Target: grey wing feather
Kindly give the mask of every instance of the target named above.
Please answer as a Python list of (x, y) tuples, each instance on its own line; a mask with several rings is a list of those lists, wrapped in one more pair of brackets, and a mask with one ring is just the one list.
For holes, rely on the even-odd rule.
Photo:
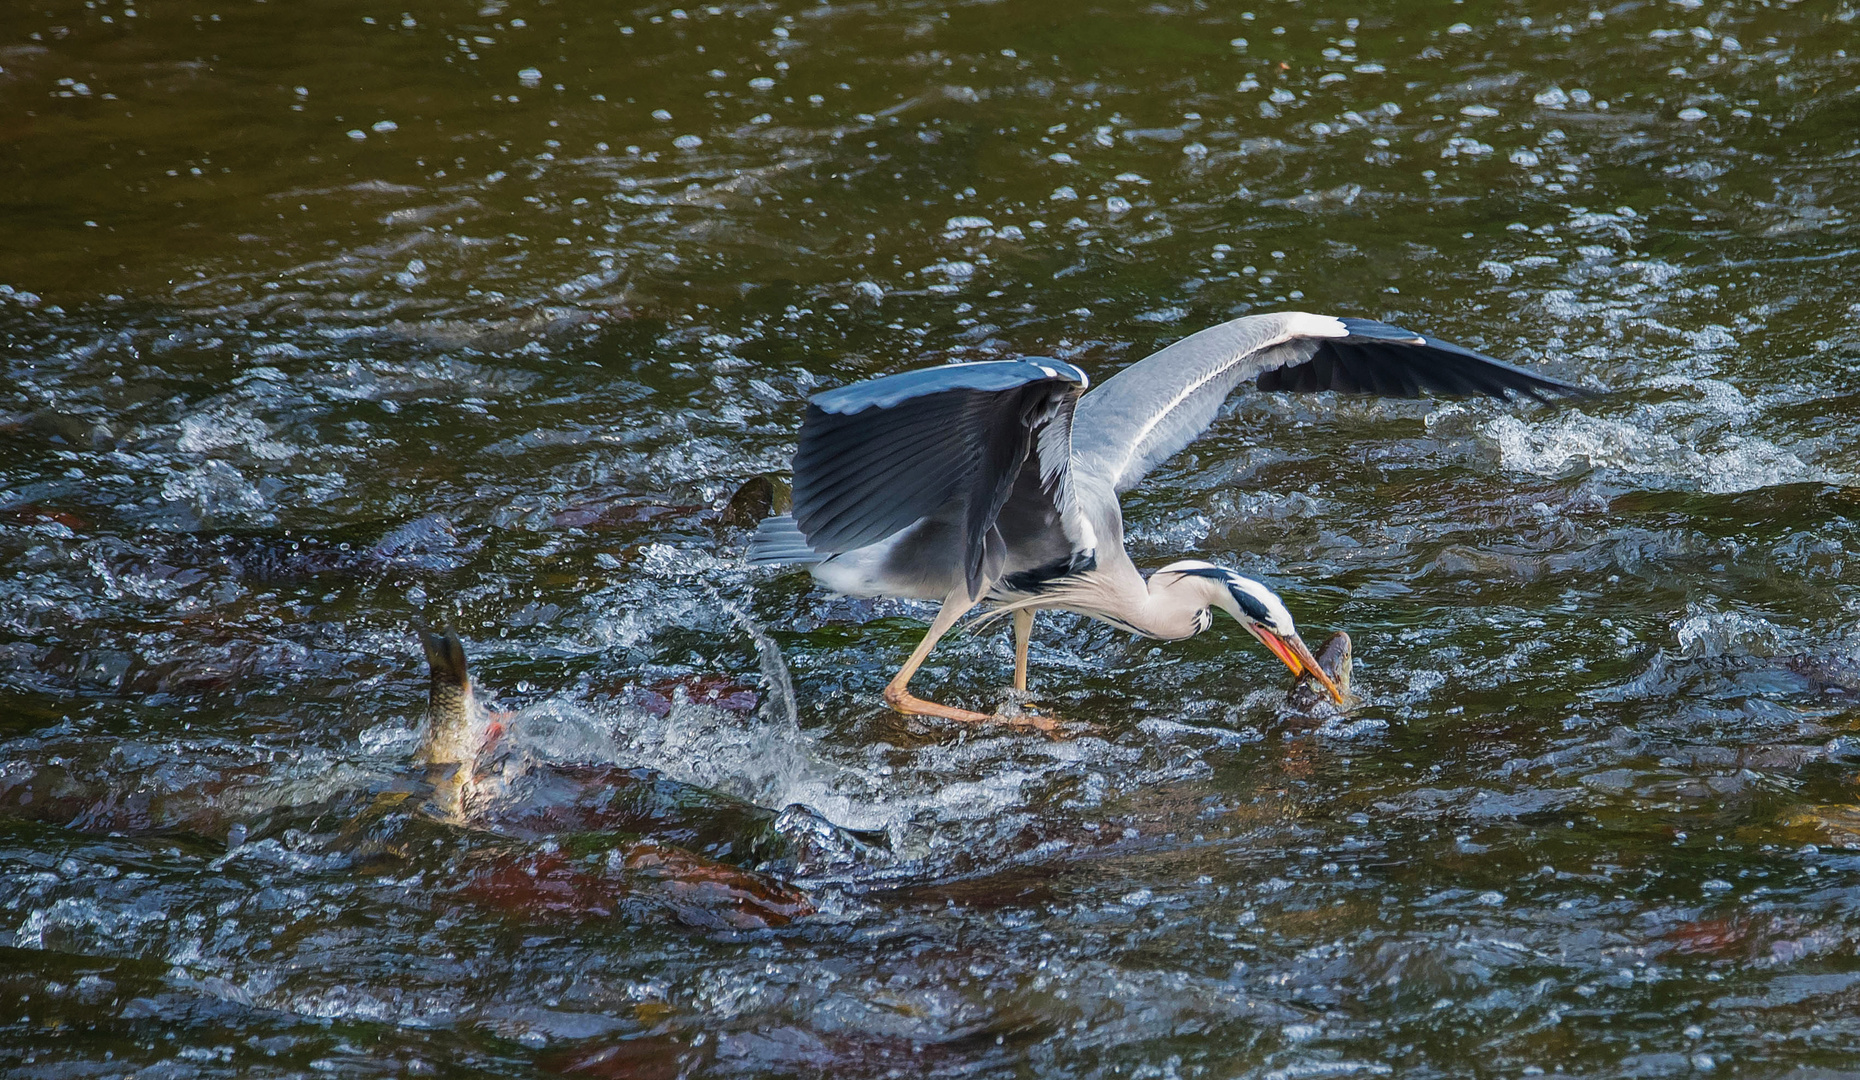
[[(921, 370), (863, 382), (818, 395), (809, 403), (794, 461), (792, 525), (800, 540), (766, 523), (752, 543), (752, 561), (805, 561), (801, 549), (818, 558), (875, 544), (920, 520), (959, 505), (962, 559), (972, 596), (979, 590), (987, 537), (1030, 451), (1039, 455), (1044, 469), (1055, 448), (1048, 439), (1055, 419), (1070, 421), (1071, 403), (1087, 380), (1080, 370), (1057, 360), (990, 362)], [(1056, 486), (1064, 487), (1064, 465), (1052, 466)]]
[(1076, 548), (1092, 548), (1089, 524), (1085, 523), (1076, 495), (1071, 466), (1073, 451), (1073, 427), (1079, 395), (1066, 395), (1056, 405), (1054, 418), (1040, 429), (1036, 451), (1040, 470), (1041, 487), (1048, 495), (1065, 524), (1066, 533)]
[(1072, 430), (1078, 397), (1067, 396), (1055, 402), (1052, 418), (1038, 428), (1032, 459), (1025, 464), (1026, 475), (1018, 480), (998, 516), (1009, 560), (1017, 570), (1008, 577), (1024, 577), (1027, 571), (1037, 578), (1094, 566), (1098, 538), (1074, 480)]
[(1001, 600), (1020, 594), (1045, 592), (1054, 582), (1096, 567), (1099, 537), (1072, 468), (1072, 427), (1077, 397), (1061, 400), (1053, 419), (1039, 430), (1034, 457), (1025, 463), (1022, 474), (999, 515), (998, 526), (1007, 556), (1003, 574), (994, 587), (994, 599)]
[(1029, 358), (1021, 360), (979, 362), (913, 370), (863, 381), (814, 395), (809, 401), (828, 413), (851, 414), (870, 408), (891, 408), (908, 400), (948, 390), (965, 389), (992, 392), (1012, 389), (1039, 378), (1055, 378), (1085, 386), (1089, 380), (1081, 370), (1066, 362), (1045, 358)]
[(1186, 446), (1212, 422), (1226, 396), (1241, 382), (1268, 368), (1309, 357), (1292, 331), (1296, 319), (1315, 320), (1321, 317), (1286, 314), (1243, 317), (1193, 334), (1124, 369), (1079, 400), (1073, 433), (1076, 466), (1120, 492), (1133, 488), (1149, 470)]
[(1543, 401), (1549, 395), (1586, 396), (1592, 391), (1511, 365), (1458, 346), (1375, 321), (1286, 312), (1240, 318), (1196, 333), (1128, 367), (1079, 400), (1073, 442), (1080, 467), (1109, 482), (1118, 493), (1131, 489), (1153, 468), (1188, 445), (1208, 427), (1228, 395), (1243, 381), (1255, 379), (1260, 390), (1325, 391), (1416, 397), (1424, 393), (1477, 394), (1505, 398), (1515, 391)]

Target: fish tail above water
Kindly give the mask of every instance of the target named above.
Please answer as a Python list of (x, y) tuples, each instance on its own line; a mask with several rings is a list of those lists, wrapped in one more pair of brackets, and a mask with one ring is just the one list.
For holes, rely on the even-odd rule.
[(429, 700), (421, 743), (414, 760), (427, 765), (475, 765), (487, 743), (501, 732), (501, 727), (476, 698), (461, 640), (449, 625), (441, 634), (416, 623), (430, 669)]

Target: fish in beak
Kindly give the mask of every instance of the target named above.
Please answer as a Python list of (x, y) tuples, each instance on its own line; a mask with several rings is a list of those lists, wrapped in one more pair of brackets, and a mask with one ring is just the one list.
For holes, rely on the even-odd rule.
[(1284, 637), (1256, 623), (1247, 624), (1248, 630), (1289, 668), (1295, 676), (1309, 675), (1325, 687), (1339, 707), (1345, 706), (1346, 697), (1333, 680), (1324, 670), (1305, 644), (1295, 633)]

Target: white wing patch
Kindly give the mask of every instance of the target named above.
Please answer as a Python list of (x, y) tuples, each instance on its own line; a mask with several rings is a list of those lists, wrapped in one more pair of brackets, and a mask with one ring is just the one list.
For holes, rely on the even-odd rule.
[(1302, 312), (1289, 312), (1285, 314), (1288, 320), (1284, 340), (1294, 337), (1320, 337), (1327, 338), (1348, 336), (1348, 331), (1341, 319), (1334, 317)]
[(1033, 364), (1047, 376), (1051, 378), (1058, 378), (1076, 382), (1082, 391), (1089, 388), (1090, 382), (1088, 374), (1076, 366), (1058, 361), (1061, 366), (1056, 368), (1044, 362), (1030, 360), (1025, 362)]

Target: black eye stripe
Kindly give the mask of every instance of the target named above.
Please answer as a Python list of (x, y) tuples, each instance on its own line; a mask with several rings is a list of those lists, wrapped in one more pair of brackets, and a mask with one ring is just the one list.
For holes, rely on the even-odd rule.
[(1230, 586), (1230, 591), (1243, 612), (1256, 621), (1271, 626), (1273, 621), (1268, 610), (1264, 604), (1250, 594)]

